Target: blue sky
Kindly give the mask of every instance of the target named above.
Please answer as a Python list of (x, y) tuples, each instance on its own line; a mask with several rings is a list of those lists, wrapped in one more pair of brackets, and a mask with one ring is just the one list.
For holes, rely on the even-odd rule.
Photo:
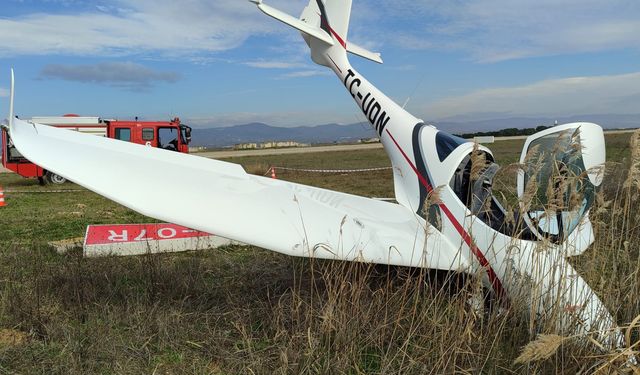
[[(115, 0), (93, 1), (59, 0), (2, 0), (0, 15), (0, 108), (7, 108), (8, 68), (15, 67), (17, 83), (16, 112), (24, 117), (70, 113), (108, 117), (162, 119), (177, 115), (196, 126), (225, 126), (257, 121), (282, 126), (352, 123), (364, 120), (342, 86), (327, 69), (312, 64), (299, 33), (261, 14), (254, 5), (244, 0)], [(640, 2), (636, 0), (440, 0), (354, 0), (349, 40), (381, 53), (386, 64), (378, 65), (353, 56), (351, 60), (357, 69), (389, 96), (402, 103), (411, 96), (406, 109), (428, 121), (475, 118), (482, 119), (516, 116), (565, 116), (589, 114), (640, 114)], [(308, 2), (296, 0), (264, 0), (269, 4), (297, 16)]]

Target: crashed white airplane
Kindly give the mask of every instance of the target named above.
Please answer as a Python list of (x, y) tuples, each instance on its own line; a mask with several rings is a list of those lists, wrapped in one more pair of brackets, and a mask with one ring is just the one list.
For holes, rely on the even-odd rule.
[[(579, 180), (554, 198), (556, 206), (552, 214), (521, 202), (517, 214), (507, 212), (491, 194), (492, 180), (498, 168), (489, 149), (445, 133), (411, 115), (371, 84), (349, 64), (347, 51), (380, 63), (380, 56), (348, 42), (347, 35), (351, 9), (351, 0), (312, 0), (298, 19), (253, 0), (263, 12), (299, 30), (310, 48), (313, 61), (334, 71), (378, 134), (392, 163), (396, 204), (248, 174), (239, 165), (73, 132), (18, 119), (13, 116), (13, 74), (11, 90), (11, 106), (8, 124), (11, 138), (21, 154), (38, 165), (145, 215), (293, 256), (366, 262), (456, 271), (481, 275), (486, 286), (493, 289), (502, 301), (521, 299), (529, 303), (532, 316), (554, 319), (560, 329), (580, 333), (591, 333), (604, 344), (613, 347), (622, 344), (622, 337), (611, 315), (593, 291), (567, 261), (565, 257), (581, 254), (594, 240), (588, 213), (594, 199), (594, 191), (602, 182), (602, 170), (595, 170), (605, 162), (604, 136), (600, 126), (589, 123), (574, 123), (554, 127), (529, 137), (522, 152), (521, 163), (528, 163), (527, 155), (538, 154), (536, 165), (547, 180), (553, 171), (578, 176)], [(526, 167), (519, 173), (518, 190), (521, 199), (535, 178), (531, 168)], [(578, 191), (582, 198), (574, 205), (557, 203), (572, 197)], [(544, 195), (547, 189), (539, 187), (533, 195)]]

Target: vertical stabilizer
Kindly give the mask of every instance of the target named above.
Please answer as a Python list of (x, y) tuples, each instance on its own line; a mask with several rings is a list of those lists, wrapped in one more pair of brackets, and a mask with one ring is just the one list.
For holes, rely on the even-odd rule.
[(331, 35), (346, 49), (346, 45), (352, 4), (352, 0), (325, 0), (324, 5), (322, 0), (311, 0), (317, 2), (321, 17), (321, 28)]

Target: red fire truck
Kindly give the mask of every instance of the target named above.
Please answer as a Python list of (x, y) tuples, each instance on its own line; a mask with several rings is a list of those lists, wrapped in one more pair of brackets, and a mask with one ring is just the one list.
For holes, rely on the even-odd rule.
[[(108, 120), (97, 117), (83, 117), (72, 114), (59, 117), (34, 117), (31, 121), (39, 123), (81, 132), (164, 149), (179, 152), (188, 153), (188, 145), (191, 140), (191, 127), (180, 123), (179, 117), (167, 122), (132, 120), (134, 121)], [(9, 134), (3, 129), (1, 134), (2, 158), (2, 166), (26, 178), (38, 178), (41, 184), (51, 183), (58, 184), (66, 182), (65, 178), (48, 171), (30, 162), (19, 153), (12, 143)]]

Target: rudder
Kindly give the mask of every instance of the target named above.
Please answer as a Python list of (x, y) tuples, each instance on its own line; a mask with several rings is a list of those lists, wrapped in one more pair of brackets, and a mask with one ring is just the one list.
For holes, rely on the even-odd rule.
[(316, 2), (321, 14), (321, 28), (334, 37), (346, 48), (346, 44), (349, 26), (352, 3), (352, 0), (325, 0), (324, 5), (322, 0), (311, 0), (311, 2)]

